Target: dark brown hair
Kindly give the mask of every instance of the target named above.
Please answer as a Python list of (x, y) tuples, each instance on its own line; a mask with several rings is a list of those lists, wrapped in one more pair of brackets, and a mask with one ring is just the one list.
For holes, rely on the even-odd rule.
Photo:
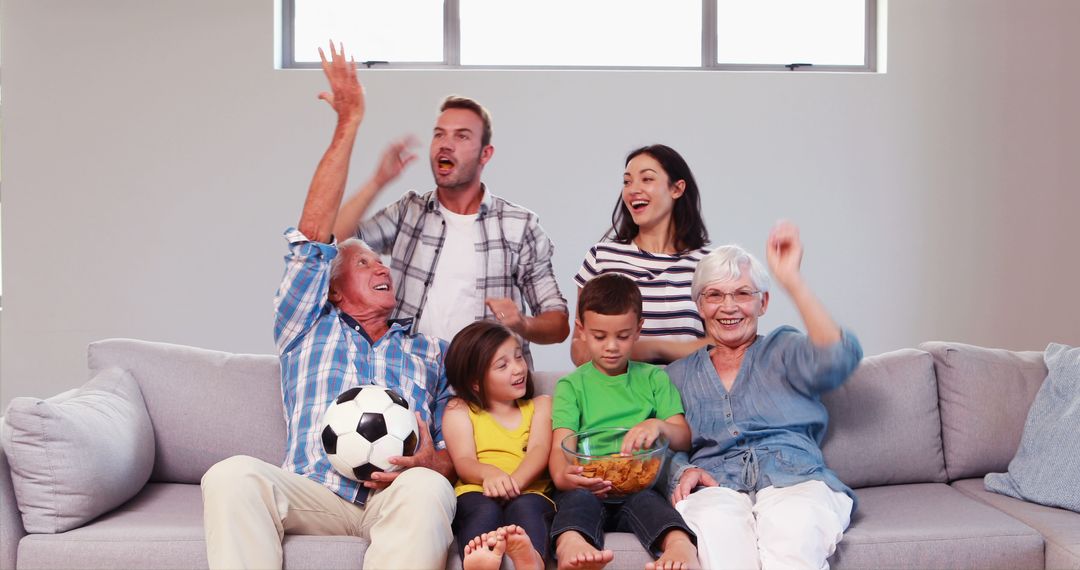
[[(486, 409), (488, 403), (485, 391), (484, 381), (499, 348), (504, 342), (514, 336), (511, 330), (500, 324), (490, 321), (477, 321), (470, 324), (457, 333), (452, 340), (444, 360), (447, 379), (457, 396), (472, 406)], [(526, 367), (526, 390), (524, 398), (529, 400), (534, 394), (534, 386), (531, 371)]]
[(440, 108), (440, 112), (444, 112), (448, 109), (463, 109), (471, 111), (480, 117), (482, 124), (481, 143), (483, 148), (489, 145), (492, 137), (492, 121), (491, 116), (487, 109), (475, 100), (470, 98), (456, 95), (449, 95), (443, 102)]
[[(674, 184), (680, 180), (685, 182), (684, 192), (674, 203), (672, 213), (676, 247), (682, 252), (694, 250), (702, 247), (709, 242), (708, 233), (701, 213), (700, 192), (695, 179), (687, 163), (679, 153), (670, 147), (660, 144), (655, 144), (636, 149), (628, 154), (625, 165), (641, 154), (648, 155), (657, 161), (668, 176), (669, 184)], [(612, 214), (612, 226), (608, 233), (615, 242), (628, 244), (638, 235), (640, 228), (633, 220), (620, 194)]]
[(586, 311), (592, 311), (604, 315), (617, 315), (633, 312), (639, 320), (642, 314), (642, 297), (637, 284), (627, 276), (616, 273), (606, 273), (589, 280), (582, 289), (578, 299), (577, 312), (578, 319), (584, 324), (584, 315)]

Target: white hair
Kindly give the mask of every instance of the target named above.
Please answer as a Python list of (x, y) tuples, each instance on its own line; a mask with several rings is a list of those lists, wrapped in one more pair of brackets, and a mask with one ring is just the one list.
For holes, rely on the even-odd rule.
[(358, 237), (351, 237), (341, 242), (337, 245), (338, 253), (331, 261), (330, 274), (331, 281), (335, 280), (343, 269), (343, 261), (345, 257), (343, 254), (347, 249), (360, 247), (372, 251), (371, 247)]
[(748, 252), (737, 245), (725, 245), (716, 248), (700, 260), (696, 268), (691, 285), (691, 291), (692, 299), (696, 302), (700, 294), (707, 285), (717, 282), (728, 282), (740, 279), (744, 271), (749, 271), (749, 277), (755, 288), (763, 292), (768, 292), (770, 285), (770, 278), (764, 265)]

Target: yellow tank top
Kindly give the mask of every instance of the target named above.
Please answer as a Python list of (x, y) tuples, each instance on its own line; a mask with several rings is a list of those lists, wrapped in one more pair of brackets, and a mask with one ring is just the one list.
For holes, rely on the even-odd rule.
[[(504, 427), (486, 410), (475, 410), (470, 405), (468, 413), (472, 426), (478, 462), (495, 466), (507, 473), (513, 473), (524, 459), (535, 407), (532, 400), (518, 400), (518, 406), (522, 416), (520, 424), (516, 428), (511, 430)], [(539, 478), (522, 491), (546, 495), (551, 487), (549, 478)], [(481, 485), (465, 483), (459, 479), (454, 489), (457, 496), (467, 492), (484, 492)]]

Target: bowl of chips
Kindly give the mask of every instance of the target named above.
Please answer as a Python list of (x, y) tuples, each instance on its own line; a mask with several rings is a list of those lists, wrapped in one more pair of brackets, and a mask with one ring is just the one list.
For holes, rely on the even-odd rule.
[(639, 449), (627, 454), (620, 453), (623, 438), (630, 430), (623, 428), (601, 428), (567, 435), (560, 444), (563, 452), (570, 464), (583, 467), (582, 476), (602, 479), (611, 482), (612, 486), (608, 499), (618, 499), (651, 487), (664, 467), (667, 459), (668, 441), (662, 435), (649, 447)]

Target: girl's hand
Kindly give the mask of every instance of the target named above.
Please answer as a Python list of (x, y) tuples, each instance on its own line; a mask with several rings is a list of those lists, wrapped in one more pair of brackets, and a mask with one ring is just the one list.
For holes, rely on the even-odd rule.
[(650, 447), (660, 435), (663, 421), (658, 419), (652, 418), (644, 421), (631, 428), (624, 437), (620, 453), (623, 455), (629, 455), (638, 450)]
[(521, 494), (520, 489), (516, 482), (511, 476), (500, 469), (492, 466), (486, 466), (482, 485), (484, 490), (483, 494), (488, 497), (505, 499), (507, 500), (515, 498)]
[(606, 497), (612, 486), (612, 482), (597, 478), (592, 478), (581, 475), (585, 469), (581, 466), (568, 465), (564, 476), (564, 480), (575, 488), (587, 490), (596, 496), (602, 499)]

